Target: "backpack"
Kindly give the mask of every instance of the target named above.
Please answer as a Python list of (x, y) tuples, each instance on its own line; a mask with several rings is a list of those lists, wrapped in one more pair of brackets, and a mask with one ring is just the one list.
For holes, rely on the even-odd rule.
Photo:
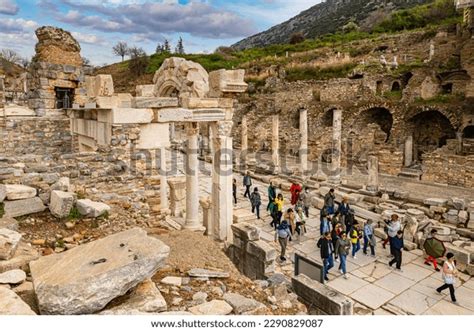
[(284, 223), (281, 223), (277, 228), (278, 237), (283, 238), (287, 238), (289, 234), (288, 233), (288, 228), (289, 228), (288, 224)]

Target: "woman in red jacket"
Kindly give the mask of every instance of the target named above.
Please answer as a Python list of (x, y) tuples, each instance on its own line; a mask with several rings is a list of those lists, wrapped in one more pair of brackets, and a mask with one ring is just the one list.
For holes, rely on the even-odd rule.
[(302, 188), (300, 184), (296, 183), (292, 183), (291, 188), (290, 186), (291, 198), (291, 203), (294, 207), (296, 205), (299, 199), (299, 196), (302, 191)]

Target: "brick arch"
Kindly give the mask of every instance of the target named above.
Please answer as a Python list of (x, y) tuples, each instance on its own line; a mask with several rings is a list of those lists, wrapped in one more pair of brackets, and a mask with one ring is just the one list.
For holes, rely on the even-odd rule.
[(387, 104), (383, 103), (372, 103), (364, 106), (358, 109), (354, 117), (351, 122), (351, 128), (361, 123), (358, 122), (367, 122), (366, 124), (374, 123), (379, 125), (382, 130), (387, 135), (386, 142), (390, 139), (395, 121), (395, 112), (392, 107)]
[(456, 129), (461, 126), (461, 121), (458, 117), (454, 112), (442, 107), (430, 106), (424, 106), (422, 107), (413, 108), (411, 111), (406, 112), (404, 118), (405, 123), (411, 123), (412, 119), (419, 115), (423, 113), (430, 112), (438, 112), (448, 119), (453, 128)]
[(180, 97), (197, 97), (201, 98), (206, 97), (209, 91), (209, 76), (206, 70), (199, 64), (182, 58), (173, 57), (165, 60), (160, 68), (155, 73), (153, 81), (155, 85), (154, 94), (158, 97), (169, 97), (175, 94)]

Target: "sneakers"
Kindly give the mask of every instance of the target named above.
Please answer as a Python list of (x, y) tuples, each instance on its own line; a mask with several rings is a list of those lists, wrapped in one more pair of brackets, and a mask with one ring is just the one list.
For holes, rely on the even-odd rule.
[(346, 279), (350, 279), (349, 278), (348, 274), (344, 274), (344, 278)]
[(442, 295), (442, 292), (437, 289), (436, 288), (436, 292), (438, 295)]
[(400, 273), (404, 273), (403, 272), (401, 269), (397, 268), (394, 270)]
[(355, 256), (352, 256), (353, 259), (357, 259), (357, 256), (353, 255)]
[(284, 257), (280, 257), (281, 262), (282, 261), (286, 261), (287, 259)]
[(430, 263), (425, 261), (424, 264), (428, 266), (430, 266)]
[(342, 275), (343, 274), (345, 273), (341, 270), (343, 269), (339, 269), (339, 271)]
[(329, 281), (331, 280), (327, 277), (325, 277), (324, 279), (325, 281)]
[(435, 271), (440, 272), (440, 269), (439, 268), (435, 268)]

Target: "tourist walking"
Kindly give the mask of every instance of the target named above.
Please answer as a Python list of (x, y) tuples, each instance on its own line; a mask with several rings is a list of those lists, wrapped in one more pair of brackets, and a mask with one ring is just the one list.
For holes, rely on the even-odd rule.
[(329, 270), (334, 266), (334, 262), (333, 258), (334, 248), (332, 243), (331, 236), (329, 232), (327, 232), (317, 241), (317, 247), (321, 249), (320, 250), (321, 257), (323, 261), (323, 278), (325, 281), (329, 281), (328, 274)]
[[(341, 223), (336, 223), (331, 232), (331, 236), (333, 244), (333, 247), (336, 247), (338, 241), (343, 231), (343, 227)], [(335, 252), (335, 261), (338, 262), (338, 258), (337, 249)]]
[(243, 178), (243, 184), (246, 188), (244, 195), (244, 197), (248, 197), (250, 200), (250, 196), (251, 194), (250, 189), (252, 185), (252, 180), (249, 172), (246, 172), (245, 176)]
[(445, 253), (438, 252), (435, 250), (433, 248), (436, 243), (441, 246), (441, 250), (445, 252), (444, 244), (436, 238), (437, 231), (436, 229), (432, 229), (429, 234), (427, 239), (425, 241), (424, 245), (427, 256), (424, 262), (425, 265), (431, 266), (431, 263), (433, 263), (434, 270), (438, 272), (441, 270), (438, 267), (437, 258), (442, 256)]
[(348, 279), (346, 264), (347, 258), (351, 245), (351, 243), (345, 232), (341, 232), (341, 234), (336, 244), (336, 253), (339, 257), (340, 261), (339, 270), (344, 276), (345, 279)]
[(257, 187), (255, 187), (254, 190), (251, 195), (250, 198), (252, 209), (252, 213), (256, 212), (257, 219), (260, 219), (260, 213), (261, 197)]
[[(388, 240), (390, 247), (390, 255), (393, 256), (395, 255), (393, 251), (392, 245), (392, 241), (397, 235), (398, 231), (402, 230), (401, 229), (401, 224), (399, 220), (399, 218), (397, 214), (392, 214), (391, 219), (387, 224), (386, 230), (387, 229)], [(383, 247), (385, 250), (385, 247), (386, 243), (384, 242)]]
[(284, 199), (282, 193), (278, 194), (276, 199), (275, 200), (275, 206), (276, 210), (275, 211), (276, 213), (274, 219), (271, 224), (271, 225), (275, 226), (275, 228), (279, 225), (280, 225), (283, 212)]
[(278, 225), (280, 224), (278, 220), (278, 207), (275, 201), (274, 201), (270, 203), (269, 210), (272, 220), (272, 221), (270, 224), (270, 226), (274, 227), (276, 231)]
[(306, 216), (304, 213), (302, 208), (298, 208), (295, 214), (296, 226), (296, 232), (297, 232), (299, 236), (303, 236), (306, 232), (306, 226), (305, 228), (306, 220)]
[(282, 261), (286, 261), (286, 249), (288, 242), (291, 237), (291, 234), (287, 220), (283, 220), (279, 226), (278, 224), (278, 226), (275, 233), (275, 242), (279, 242), (281, 249), (280, 256), (280, 260)]
[[(286, 214), (284, 218), (285, 219), (288, 221), (290, 229), (292, 235), (294, 235), (296, 228), (296, 223), (294, 210), (290, 208), (286, 212)], [(292, 238), (290, 238), (289, 241), (292, 241)]]
[[(343, 224), (345, 224), (345, 220), (350, 211), (350, 206), (347, 198), (343, 198), (341, 204), (339, 205), (337, 210), (336, 213), (340, 218), (339, 218)], [(346, 231), (350, 231), (351, 230), (346, 228)]]
[(322, 209), (320, 216), (320, 234), (322, 235), (327, 232), (331, 232), (331, 222), (329, 218), (329, 216), (326, 210), (327, 209)]
[(267, 211), (269, 211), (270, 205), (274, 201), (277, 196), (276, 192), (276, 188), (274, 187), (273, 182), (270, 182), (270, 184), (267, 190), (268, 194), (268, 197), (269, 201), (267, 207)]
[(391, 267), (395, 264), (396, 264), (396, 270), (401, 272), (402, 257), (402, 253), (404, 245), (403, 238), (403, 232), (399, 230), (394, 238), (391, 239), (391, 244), (390, 242), (392, 252), (394, 257), (389, 263), (390, 268)]
[(345, 232), (349, 234), (350, 234), (356, 221), (355, 220), (355, 216), (353, 210), (349, 210), (349, 211), (344, 217), (344, 221), (343, 223), (345, 228)]
[(356, 255), (358, 251), (359, 251), (361, 247), (360, 244), (360, 240), (361, 240), (363, 236), (362, 232), (358, 223), (355, 223), (351, 232), (351, 236), (352, 250), (352, 258), (357, 259)]
[(329, 192), (325, 195), (324, 200), (324, 206), (326, 209), (329, 215), (333, 215), (335, 212), (335, 191), (332, 187)]
[(233, 194), (234, 204), (237, 204), (237, 181), (234, 177), (233, 182), (232, 188)]
[(373, 222), (372, 220), (368, 220), (363, 229), (364, 239), (363, 253), (368, 256), (368, 253), (367, 248), (370, 247), (371, 255), (373, 257), (375, 257), (375, 247), (376, 243), (374, 233), (374, 229)]
[(457, 303), (455, 295), (455, 290), (454, 286), (458, 272), (456, 268), (454, 257), (453, 253), (449, 252), (446, 257), (447, 259), (443, 266), (442, 277), (445, 284), (435, 290), (440, 294), (446, 289), (449, 289), (451, 299), (453, 303)]
[(296, 183), (292, 183), (291, 188), (290, 186), (291, 200), (291, 205), (296, 206), (296, 205), (299, 200), (299, 196), (302, 190), (302, 188), (300, 184)]
[(303, 192), (300, 196), (300, 200), (302, 201), (303, 207), (303, 211), (307, 219), (308, 217), (309, 219), (309, 210), (311, 205), (311, 201), (312, 197), (308, 187), (306, 187)]

